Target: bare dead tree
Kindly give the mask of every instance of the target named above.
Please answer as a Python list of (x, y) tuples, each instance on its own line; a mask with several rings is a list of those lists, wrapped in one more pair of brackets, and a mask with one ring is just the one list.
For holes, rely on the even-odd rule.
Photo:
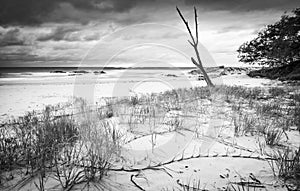
[(204, 69), (200, 56), (198, 49), (199, 38), (198, 33), (198, 27), (197, 12), (196, 7), (194, 7), (195, 23), (196, 37), (194, 37), (189, 26), (188, 21), (186, 21), (184, 17), (178, 7), (176, 7), (177, 11), (178, 12), (186, 27), (188, 31), (192, 41), (188, 40), (188, 41), (194, 49), (195, 51), (198, 62), (192, 57), (191, 58), (191, 62), (192, 60), (193, 64), (197, 66), (203, 74), (206, 82), (208, 86), (212, 87), (214, 86), (209, 77)]

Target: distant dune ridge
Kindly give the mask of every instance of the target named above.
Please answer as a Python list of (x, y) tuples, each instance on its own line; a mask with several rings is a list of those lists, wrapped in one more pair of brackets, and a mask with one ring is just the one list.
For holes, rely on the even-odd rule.
[[(228, 75), (245, 74), (247, 74), (252, 71), (257, 70), (262, 68), (260, 67), (230, 67), (220, 66), (218, 67), (214, 67), (206, 68), (207, 74), (208, 72), (211, 76), (212, 74), (215, 75), (221, 76)], [(196, 70), (192, 70), (187, 74), (194, 75), (199, 75), (199, 77), (201, 77), (203, 76), (200, 70), (194, 69)], [(201, 78), (198, 80), (202, 80)]]
[[(281, 81), (292, 80), (299, 81), (300, 79), (300, 61), (295, 61), (294, 63), (284, 66), (272, 68), (252, 67), (223, 67), (225, 66), (206, 68), (206, 70), (209, 75), (216, 75), (220, 76), (231, 75), (242, 75), (246, 74), (250, 77), (257, 77), (266, 78), (274, 80), (277, 79)], [(203, 75), (202, 74), (199, 70), (195, 69), (196, 70), (192, 70), (187, 74), (193, 75), (197, 75), (199, 76), (199, 80), (202, 80)]]

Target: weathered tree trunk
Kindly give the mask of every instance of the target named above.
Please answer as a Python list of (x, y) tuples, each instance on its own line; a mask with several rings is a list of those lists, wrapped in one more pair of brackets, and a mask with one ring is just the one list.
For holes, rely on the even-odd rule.
[(192, 60), (193, 64), (197, 66), (203, 74), (206, 82), (208, 86), (212, 87), (214, 86), (212, 82), (206, 72), (202, 64), (202, 63), (198, 49), (199, 38), (198, 37), (198, 26), (197, 15), (197, 11), (195, 7), (194, 6), (195, 21), (196, 39), (193, 35), (191, 31), (188, 23), (183, 16), (180, 11), (178, 7), (176, 7), (176, 8), (188, 31), (192, 40), (193, 41), (188, 40), (188, 41), (194, 49), (195, 51), (198, 62), (192, 57), (191, 58), (191, 62)]

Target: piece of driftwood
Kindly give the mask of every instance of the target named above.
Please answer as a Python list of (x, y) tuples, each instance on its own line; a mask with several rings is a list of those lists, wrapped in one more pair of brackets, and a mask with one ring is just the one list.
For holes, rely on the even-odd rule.
[(177, 11), (184, 23), (188, 31), (192, 41), (188, 40), (188, 41), (194, 49), (198, 62), (192, 57), (191, 58), (191, 62), (192, 60), (193, 64), (197, 66), (203, 74), (204, 76), (204, 78), (208, 86), (212, 87), (214, 86), (212, 82), (206, 72), (203, 66), (198, 49), (199, 40), (198, 27), (198, 22), (197, 17), (198, 19), (196, 7), (194, 7), (195, 23), (196, 37), (194, 37), (189, 26), (188, 21), (186, 21), (184, 17), (178, 7), (176, 7)]

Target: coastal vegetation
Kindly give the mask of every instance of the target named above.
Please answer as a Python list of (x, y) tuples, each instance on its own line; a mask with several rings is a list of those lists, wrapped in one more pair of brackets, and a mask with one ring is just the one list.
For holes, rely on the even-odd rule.
[(241, 45), (237, 51), (239, 53), (238, 57), (241, 62), (248, 64), (254, 64), (263, 66), (268, 68), (263, 68), (262, 70), (250, 72), (250, 76), (256, 76), (265, 77), (273, 79), (288, 80), (300, 80), (300, 74), (299, 66), (300, 52), (300, 8), (296, 8), (291, 14), (287, 14), (283, 15), (279, 21), (273, 24), (268, 25), (262, 30), (258, 33), (257, 37), (252, 40)]
[[(270, 184), (264, 183), (263, 177), (257, 177), (254, 181), (255, 172), (241, 175), (239, 180), (235, 180), (227, 173), (220, 174), (220, 181), (225, 185), (214, 188), (222, 190), (236, 190), (260, 188), (264, 190), (280, 186), (289, 190), (298, 190), (300, 185), (299, 181), (300, 165), (299, 144), (293, 142), (300, 130), (299, 115), (300, 107), (299, 92), (296, 87), (283, 88), (275, 87), (267, 89), (259, 88), (249, 88), (238, 86), (215, 86), (178, 89), (156, 94), (118, 98), (105, 98), (99, 105), (89, 105), (85, 100), (75, 99), (73, 103), (60, 107), (49, 106), (45, 110), (28, 112), (25, 116), (15, 119), (1, 125), (0, 132), (0, 184), (2, 190), (20, 190), (24, 189), (47, 190), (58, 188), (65, 190), (71, 190), (77, 188), (88, 190), (92, 188), (96, 190), (108, 189), (105, 180), (117, 173), (122, 172), (130, 175), (129, 181), (135, 189), (146, 190), (145, 185), (139, 182), (140, 177), (147, 179), (146, 173), (160, 172), (168, 176), (174, 184), (160, 185), (161, 190), (205, 190), (205, 183), (200, 179), (186, 182), (185, 179), (180, 178), (181, 170), (176, 168), (176, 164), (185, 164), (189, 161), (216, 158), (220, 161), (232, 158), (236, 161), (236, 165), (241, 164), (244, 160), (261, 161), (270, 166), (266, 170), (272, 174), (273, 178), (281, 181)], [(214, 144), (224, 145), (213, 151), (214, 147), (204, 151), (186, 149), (168, 159), (155, 157), (155, 149), (159, 143), (159, 136), (165, 136), (171, 133), (183, 134), (191, 131), (194, 135), (192, 140), (210, 139)], [(135, 158), (128, 155), (127, 145), (131, 144), (149, 137), (154, 152)], [(215, 130), (214, 134), (205, 133), (205, 128), (210, 120), (222, 120), (219, 125), (213, 123), (208, 127)], [(243, 142), (245, 138), (254, 141), (255, 145), (248, 145)], [(236, 151), (229, 152), (230, 148)], [(204, 174), (207, 172), (198, 172)]]

